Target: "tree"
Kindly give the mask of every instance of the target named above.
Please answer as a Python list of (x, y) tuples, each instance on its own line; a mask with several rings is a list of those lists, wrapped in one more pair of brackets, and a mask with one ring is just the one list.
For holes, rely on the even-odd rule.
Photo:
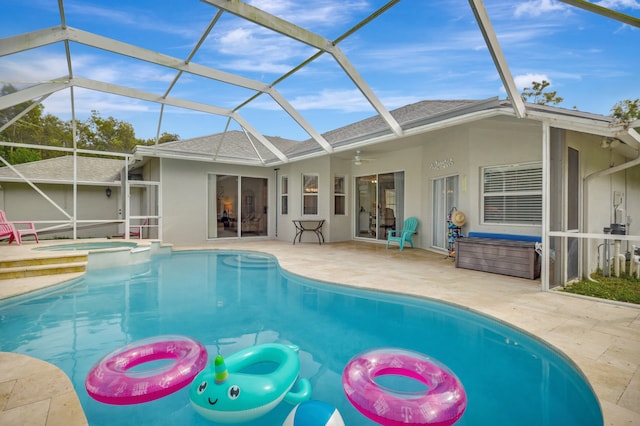
[[(30, 143), (37, 144), (40, 139), (40, 135), (42, 127), (42, 119), (43, 107), (40, 103), (33, 108), (22, 117), (4, 130), (0, 135), (5, 140), (26, 143)], [(16, 116), (32, 106), (34, 102), (27, 102), (10, 107), (0, 111), (0, 127), (4, 126)], [(0, 96), (8, 95), (17, 91), (12, 85), (4, 85), (0, 91)]]
[(162, 143), (174, 141), (179, 141), (181, 137), (177, 134), (172, 134), (167, 132), (163, 132), (158, 140), (158, 144)]
[[(47, 113), (42, 120), (42, 134), (41, 136), (43, 145), (69, 148), (73, 146), (71, 122), (66, 122), (61, 120), (57, 117)], [(64, 155), (60, 153), (57, 154), (52, 151), (49, 151), (51, 156)]]
[(640, 120), (640, 99), (631, 100), (627, 99), (619, 102), (612, 107), (611, 111), (611, 115), (614, 119), (613, 125), (622, 125), (627, 130), (633, 121)]
[[(27, 113), (14, 122), (0, 133), (0, 140), (10, 142), (33, 145), (52, 146), (71, 148), (73, 144), (73, 120), (64, 121), (53, 115), (44, 113), (44, 108), (43, 104), (38, 104)], [(135, 130), (131, 124), (113, 117), (103, 118), (98, 111), (93, 110), (90, 117), (84, 121), (75, 121), (78, 148), (109, 152), (133, 152), (136, 145), (155, 145), (155, 139), (136, 139)], [(60, 151), (44, 150), (0, 146), (0, 155), (12, 164), (40, 160), (69, 154)], [(13, 106), (0, 111), (0, 128), (23, 111), (35, 103), (31, 101), (22, 104)], [(165, 132), (159, 138), (158, 143), (180, 140), (179, 135)], [(8, 95), (17, 91), (11, 84), (5, 84), (0, 89), (0, 96)]]
[[(158, 144), (180, 140), (180, 136), (178, 134), (174, 134), (166, 132), (163, 132), (158, 139)], [(151, 146), (151, 145), (155, 145), (156, 141), (154, 137), (149, 139), (143, 140), (138, 141), (140, 142), (139, 144)]]
[(138, 141), (135, 137), (135, 132), (131, 124), (114, 118), (115, 117), (102, 118), (97, 110), (92, 110), (91, 116), (79, 126), (76, 122), (78, 135), (78, 147), (100, 151), (131, 152)]
[(557, 96), (557, 91), (551, 91), (547, 92), (543, 91), (551, 84), (548, 81), (544, 80), (541, 82), (532, 81), (532, 88), (526, 87), (524, 88), (521, 94), (522, 99), (526, 102), (532, 98), (533, 102), (540, 105), (545, 105), (552, 104), (556, 105), (560, 103), (564, 100), (562, 97)]
[(41, 153), (33, 149), (19, 147), (11, 150), (8, 157), (7, 161), (12, 165), (38, 161), (42, 159)]
[[(38, 144), (41, 139), (43, 105), (37, 105), (18, 120), (14, 122), (0, 133), (0, 139), (6, 141), (33, 144)], [(1, 146), (0, 153), (6, 160), (12, 164), (17, 164), (41, 159), (41, 154), (29, 149)], [(1, 110), (0, 111), (0, 127), (3, 127), (21, 113), (33, 105), (33, 102), (26, 102)], [(0, 91), (0, 96), (8, 95), (17, 91), (14, 86), (10, 85), (3, 85)]]

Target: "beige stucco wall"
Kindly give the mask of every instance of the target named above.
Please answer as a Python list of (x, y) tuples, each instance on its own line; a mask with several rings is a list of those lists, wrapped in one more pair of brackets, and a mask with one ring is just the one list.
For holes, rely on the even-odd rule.
[[(45, 221), (68, 220), (64, 215), (46, 199), (26, 183), (12, 182), (1, 182), (0, 187), (0, 209), (4, 209), (10, 221), (31, 221), (36, 222), (36, 229), (42, 229), (56, 224)], [(111, 185), (112, 195), (108, 198), (105, 193), (106, 185), (93, 186), (79, 185), (78, 190), (78, 197), (77, 216), (78, 220), (113, 220), (117, 218), (119, 188)], [(45, 184), (37, 184), (38, 188), (66, 212), (73, 217), (73, 190), (71, 185)], [(82, 238), (95, 237), (110, 237), (118, 234), (118, 226), (114, 224), (94, 225), (87, 227), (87, 225), (79, 224), (77, 236)], [(61, 238), (73, 238), (72, 231), (40, 232), (39, 237), (44, 239)]]
[(424, 175), (423, 184), (420, 189), (424, 200), (421, 218), (424, 224), (423, 247), (430, 248), (432, 239), (432, 224), (433, 218), (431, 206), (433, 179), (459, 175), (459, 201), (457, 209), (465, 213), (466, 223), (462, 230), (465, 235), (469, 232), (484, 232), (507, 233), (525, 235), (541, 235), (541, 226), (503, 225), (485, 224), (481, 223), (481, 192), (482, 188), (481, 175), (482, 167), (541, 161), (542, 156), (541, 143), (541, 125), (532, 122), (501, 119), (495, 119), (435, 132), (424, 137), (422, 160)]
[[(209, 174), (222, 174), (264, 178), (269, 179), (269, 200), (275, 200), (274, 176), (276, 172), (271, 168), (253, 167), (169, 159), (163, 159), (161, 163), (162, 189), (162, 203), (163, 233), (162, 237), (165, 242), (176, 244), (201, 244), (207, 242), (208, 207), (207, 202), (207, 183)], [(273, 206), (271, 204), (269, 213), (268, 226), (269, 235), (274, 235), (275, 230)]]
[[(256, 167), (225, 165), (164, 159), (162, 163), (164, 240), (176, 244), (202, 243), (207, 241), (207, 174), (214, 173), (268, 178), (269, 182), (269, 211), (268, 238), (277, 238), (291, 242), (296, 232), (291, 220), (300, 218), (325, 219), (324, 234), (326, 241), (333, 242), (353, 239), (355, 234), (354, 199), (355, 176), (403, 171), (405, 175), (405, 194), (404, 217), (417, 216), (420, 222), (417, 236), (413, 238), (418, 248), (431, 249), (433, 216), (432, 207), (432, 188), (434, 179), (455, 175), (459, 175), (459, 197), (458, 208), (466, 214), (467, 222), (463, 228), (464, 235), (472, 231), (519, 234), (540, 236), (542, 232), (541, 226), (527, 226), (483, 224), (481, 218), (482, 167), (516, 164), (542, 161), (542, 124), (534, 121), (500, 117), (480, 121), (388, 142), (386, 147), (373, 145), (363, 149), (366, 155), (375, 159), (356, 166), (346, 155), (336, 154), (270, 167)], [(602, 228), (613, 221), (612, 195), (615, 190), (623, 193), (626, 215), (631, 218), (631, 232), (640, 227), (640, 166), (589, 182), (590, 197), (586, 203), (586, 232), (601, 232)], [(580, 151), (582, 177), (624, 161), (624, 157), (600, 148), (601, 137), (567, 131), (564, 143)], [(304, 173), (319, 175), (319, 213), (313, 216), (302, 216), (302, 177)], [(334, 215), (333, 184), (335, 176), (344, 176), (347, 187), (346, 215)], [(289, 214), (283, 215), (280, 211), (280, 187), (276, 196), (276, 186), (284, 175), (289, 179)], [(316, 242), (316, 237), (311, 233), (304, 233), (303, 242)], [(385, 152), (376, 156), (377, 148), (385, 148)], [(590, 263), (595, 265), (595, 250)]]
[[(277, 220), (277, 238), (291, 241), (296, 232), (290, 220), (300, 218), (325, 219), (324, 235), (327, 242), (353, 239), (355, 221), (353, 216), (354, 177), (369, 174), (405, 171), (405, 194), (404, 217), (417, 216), (420, 221), (419, 231), (413, 242), (419, 247), (430, 248), (432, 215), (431, 207), (432, 193), (432, 179), (459, 173), (461, 189), (459, 209), (465, 211), (469, 220), (464, 231), (505, 232), (534, 235), (540, 235), (540, 227), (501, 227), (480, 224), (480, 208), (477, 201), (480, 193), (480, 169), (484, 166), (536, 161), (541, 160), (541, 126), (521, 121), (490, 121), (462, 126), (392, 142), (395, 149), (369, 161), (357, 166), (349, 159), (342, 159), (335, 155), (294, 162), (278, 166), (278, 180), (285, 175), (289, 180), (289, 214), (283, 215), (279, 212)], [(206, 185), (207, 173), (215, 173), (269, 178), (269, 237), (275, 237), (275, 168), (235, 166), (162, 159), (164, 241), (176, 243), (200, 243), (206, 241)], [(319, 174), (319, 212), (317, 216), (302, 216), (302, 173)], [(347, 214), (339, 217), (333, 214), (333, 180), (336, 175), (345, 176), (347, 184)], [(432, 162), (452, 159), (452, 166), (442, 169), (431, 168)], [(314, 242), (316, 237), (310, 233), (304, 233), (303, 241)]]
[[(333, 175), (331, 171), (331, 159), (326, 156), (278, 166), (279, 181), (285, 175), (288, 179), (288, 215), (282, 215), (279, 207), (278, 226), (278, 239), (292, 241), (295, 234), (295, 228), (292, 222), (293, 219), (324, 219), (326, 222), (323, 228), (323, 235), (327, 241), (340, 240), (340, 233), (344, 232), (344, 227), (334, 222), (332, 197), (333, 189)], [(303, 174), (319, 175), (318, 188), (318, 215), (302, 215), (302, 178)], [(313, 233), (305, 232), (301, 241), (317, 242), (317, 238)]]
[[(217, 174), (264, 178), (268, 180), (268, 236), (246, 238), (276, 238), (290, 242), (296, 233), (291, 219), (326, 219), (323, 230), (326, 241), (333, 242), (353, 239), (355, 234), (354, 197), (356, 176), (403, 171), (405, 175), (404, 217), (416, 216), (421, 221), (414, 241), (418, 247), (430, 249), (433, 236), (432, 188), (434, 179), (455, 175), (459, 175), (459, 201), (457, 207), (468, 217), (462, 233), (474, 231), (534, 235), (541, 235), (541, 226), (490, 225), (481, 223), (482, 167), (542, 161), (542, 124), (534, 121), (499, 117), (403, 138), (363, 148), (364, 156), (374, 159), (357, 166), (352, 163), (351, 153), (338, 153), (276, 166), (254, 167), (168, 159), (149, 158), (141, 171), (143, 180), (162, 182), (161, 193), (162, 239), (168, 243), (183, 244), (199, 244), (214, 240), (208, 240), (208, 216), (207, 183), (209, 174)], [(640, 234), (640, 165), (627, 170), (588, 181), (589, 198), (581, 200), (583, 232), (599, 233), (614, 220), (612, 193), (621, 193), (630, 233)], [(0, 182), (0, 208), (6, 211), (10, 219), (40, 221), (64, 218), (61, 214), (25, 183)], [(568, 146), (580, 151), (582, 186), (586, 176), (627, 161), (619, 152), (601, 148), (602, 137), (567, 131), (564, 135), (561, 151)], [(106, 198), (104, 185), (93, 186), (79, 185), (78, 219), (117, 220), (122, 201), (118, 187), (112, 186), (112, 197)], [(305, 173), (319, 175), (319, 213), (313, 216), (302, 216), (302, 177)], [(71, 185), (44, 184), (38, 186), (58, 204), (71, 213), (73, 203)], [(333, 185), (335, 176), (344, 176), (346, 184), (346, 215), (334, 215)], [(80, 230), (78, 237), (103, 237), (121, 234), (123, 226), (103, 225)], [(147, 196), (138, 188), (132, 188), (131, 215), (140, 215), (147, 210)], [(284, 175), (289, 179), (289, 212), (284, 216), (280, 210), (280, 188), (276, 188)], [(589, 241), (588, 267), (595, 269), (598, 241)], [(305, 232), (303, 242), (316, 242), (316, 236)], [(71, 237), (71, 232), (47, 235), (51, 237)]]

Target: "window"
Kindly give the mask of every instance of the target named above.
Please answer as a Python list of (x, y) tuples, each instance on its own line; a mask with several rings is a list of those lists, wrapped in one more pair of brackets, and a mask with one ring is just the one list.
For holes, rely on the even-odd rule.
[(542, 166), (540, 162), (527, 164), (483, 168), (482, 174), (483, 180), (483, 223), (491, 223), (533, 225), (540, 225), (542, 221)]
[(303, 177), (303, 192), (302, 196), (303, 200), (303, 215), (318, 215), (318, 175), (309, 175), (305, 174)]
[(457, 175), (433, 179), (433, 184), (432, 221), (433, 230), (432, 241), (432, 245), (437, 248), (448, 250), (448, 243), (449, 231), (447, 217), (454, 207), (458, 206), (459, 177)]
[(286, 176), (282, 176), (281, 181), (281, 214), (283, 215), (287, 215), (288, 213), (288, 177)]
[(334, 215), (346, 215), (346, 201), (345, 180), (345, 176), (334, 176)]

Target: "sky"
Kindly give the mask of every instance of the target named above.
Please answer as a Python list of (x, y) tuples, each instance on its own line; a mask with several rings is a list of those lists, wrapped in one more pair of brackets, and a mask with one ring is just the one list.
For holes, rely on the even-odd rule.
[[(337, 44), (388, 111), (423, 100), (506, 98), (507, 95), (467, 0), (402, 0)], [(565, 100), (557, 106), (607, 115), (618, 101), (640, 98), (640, 29), (554, 0), (488, 0), (484, 3), (511, 72), (520, 91), (535, 81), (550, 81), (549, 89)], [(67, 0), (63, 2), (67, 26), (152, 50), (185, 61), (218, 11), (205, 1), (132, 0)], [(316, 49), (224, 12), (190, 61), (270, 85), (317, 53)], [(70, 42), (73, 76), (108, 82), (161, 95), (171, 87), (169, 95), (233, 110), (253, 97), (254, 91), (184, 73), (172, 87), (175, 70)], [(320, 134), (375, 115), (375, 110), (332, 56), (325, 53), (274, 86)], [(74, 89), (76, 118), (84, 120), (94, 111), (132, 123), (138, 138), (154, 138), (158, 132), (174, 133), (185, 139), (240, 128), (237, 122), (228, 118), (166, 106), (160, 120), (160, 104), (78, 88)], [(385, 0), (254, 0), (246, 2), (332, 41), (336, 40), (388, 1)], [(69, 75), (63, 42), (0, 58), (0, 83), (21, 88)], [(1, 1), (0, 39), (61, 25), (57, 0)], [(262, 94), (237, 111), (260, 133), (303, 141), (310, 136), (267, 95)], [(70, 90), (63, 90), (44, 100), (45, 112), (67, 120), (71, 118)], [(640, 0), (608, 0), (593, 2), (634, 17), (640, 17)]]

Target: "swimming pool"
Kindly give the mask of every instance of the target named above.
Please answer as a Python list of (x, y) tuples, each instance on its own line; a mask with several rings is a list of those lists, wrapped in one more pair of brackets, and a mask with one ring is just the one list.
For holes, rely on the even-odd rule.
[(35, 248), (32, 250), (41, 251), (58, 251), (81, 250), (90, 251), (117, 248), (132, 248), (138, 246), (137, 242), (116, 241), (104, 241), (102, 242), (98, 241), (96, 242), (87, 242), (53, 245), (49, 245)]
[[(218, 353), (226, 356), (254, 344), (271, 342), (294, 343), (300, 347), (301, 375), (311, 381), (314, 399), (326, 401), (337, 407), (348, 425), (373, 425), (348, 403), (341, 386), (341, 373), (348, 361), (356, 354), (375, 347), (393, 346), (422, 352), (443, 362), (456, 373), (464, 385), (469, 399), (467, 410), (458, 425), (506, 424), (531, 425), (601, 425), (603, 421), (598, 403), (588, 383), (566, 358), (534, 338), (496, 321), (463, 309), (421, 299), (353, 289), (311, 281), (282, 271), (273, 257), (253, 252), (205, 251), (156, 255), (146, 264), (92, 271), (84, 277), (56, 290), (0, 303), (1, 350), (22, 353), (54, 363), (68, 374), (75, 386), (91, 425), (114, 424), (155, 424), (206, 425), (211, 423), (197, 415), (189, 405), (188, 390), (184, 389), (163, 399), (137, 406), (111, 406), (98, 403), (89, 398), (84, 388), (84, 379), (93, 363), (110, 351), (134, 340), (164, 334), (180, 334), (190, 336), (205, 344), (211, 360)], [(280, 425), (292, 407), (283, 402), (266, 416), (248, 425)]]

